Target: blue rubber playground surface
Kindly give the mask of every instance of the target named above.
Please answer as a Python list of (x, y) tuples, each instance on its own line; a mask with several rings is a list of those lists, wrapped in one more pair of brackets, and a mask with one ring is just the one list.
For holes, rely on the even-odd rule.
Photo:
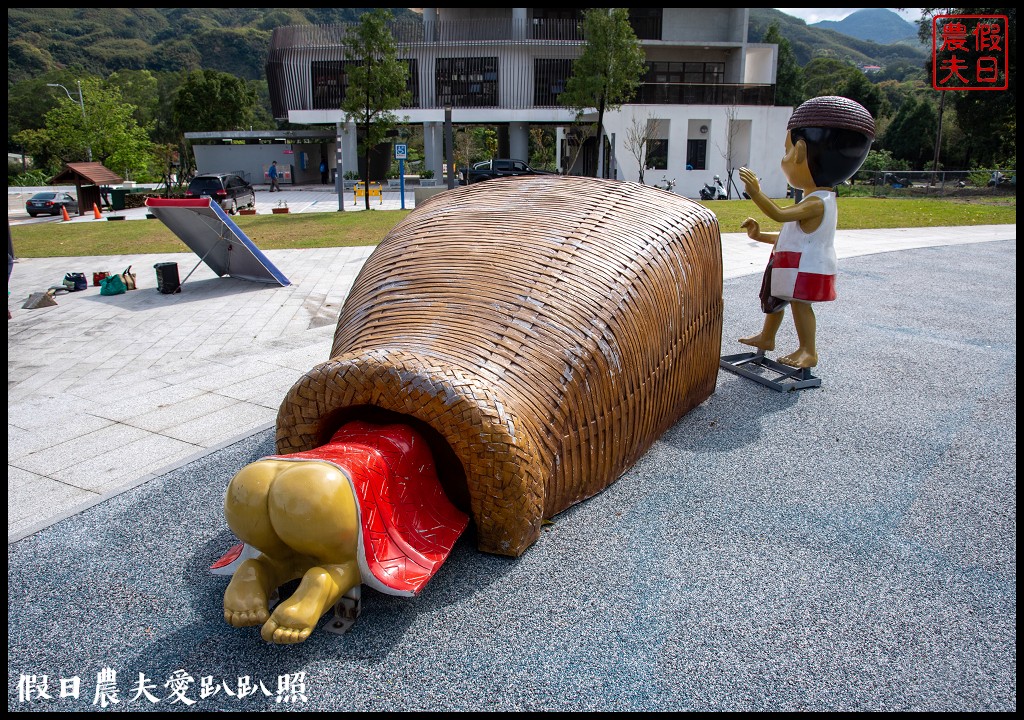
[[(222, 618), (222, 596), (228, 580), (206, 570), (235, 541), (223, 519), (222, 496), (229, 477), (246, 464), (274, 452), (273, 430), (267, 428), (8, 544), (8, 707), (10, 711), (527, 711), (1016, 710), (1016, 236), (1004, 241), (905, 250), (842, 259), (838, 300), (817, 309), (821, 387), (781, 393), (723, 370), (715, 394), (672, 427), (635, 466), (603, 493), (558, 515), (528, 552), (515, 559), (477, 553), (471, 528), (419, 597), (398, 599), (363, 588), (362, 616), (345, 636), (316, 631), (303, 645), (274, 647), (261, 640), (258, 628), (232, 629)], [(758, 274), (726, 279), (723, 355), (744, 350), (734, 339), (759, 329)], [(780, 352), (796, 346), (790, 317), (780, 333)]]

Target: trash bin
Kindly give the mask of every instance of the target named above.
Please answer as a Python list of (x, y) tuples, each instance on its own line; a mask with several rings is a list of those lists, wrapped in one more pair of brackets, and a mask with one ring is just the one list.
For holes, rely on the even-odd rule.
[(176, 262), (163, 262), (154, 265), (157, 277), (157, 287), (159, 292), (163, 294), (171, 294), (180, 292), (181, 286), (179, 278), (178, 267)]
[(111, 208), (116, 211), (125, 209), (125, 198), (128, 193), (128, 190), (121, 188), (113, 188), (111, 191)]

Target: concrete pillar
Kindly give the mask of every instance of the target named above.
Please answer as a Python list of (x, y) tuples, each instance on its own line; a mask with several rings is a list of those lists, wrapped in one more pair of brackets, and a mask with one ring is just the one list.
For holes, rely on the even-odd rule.
[(565, 137), (565, 131), (563, 126), (557, 126), (555, 134), (555, 167), (560, 173), (563, 169), (562, 147)]
[(512, 17), (513, 37), (517, 39), (522, 39), (527, 37), (527, 8), (512, 8)]
[(345, 172), (353, 171), (358, 173), (359, 161), (355, 123), (349, 122), (348, 123), (342, 122), (341, 163)]
[(441, 124), (436, 122), (423, 122), (424, 146), (424, 166), (434, 172), (434, 177), (440, 183), (442, 176), (443, 161), (442, 154), (442, 149)]
[(343, 174), (349, 170), (353, 170), (358, 167), (355, 143), (355, 129), (353, 124), (340, 121), (336, 124), (335, 158), (336, 176), (335, 187), (339, 204), (338, 211), (344, 211), (344, 185)]
[(509, 125), (508, 135), (509, 143), (509, 153), (508, 157), (521, 160), (529, 163), (529, 128), (528, 123), (518, 122), (511, 122)]
[(452, 111), (452, 106), (445, 106), (444, 134), (445, 154), (445, 163), (447, 170), (446, 179), (448, 188), (453, 189), (456, 184), (456, 179), (455, 174), (457, 170), (456, 166), (453, 134)]
[(423, 8), (423, 15), (424, 40), (427, 42), (434, 42), (436, 39), (438, 16), (437, 8)]

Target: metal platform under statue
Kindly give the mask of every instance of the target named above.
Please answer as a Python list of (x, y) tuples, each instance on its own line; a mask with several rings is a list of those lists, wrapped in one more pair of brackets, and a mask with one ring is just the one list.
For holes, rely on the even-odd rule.
[(821, 379), (811, 374), (810, 368), (797, 368), (777, 362), (766, 357), (763, 350), (724, 356), (720, 358), (720, 366), (726, 370), (755, 381), (780, 392), (799, 390), (821, 386)]

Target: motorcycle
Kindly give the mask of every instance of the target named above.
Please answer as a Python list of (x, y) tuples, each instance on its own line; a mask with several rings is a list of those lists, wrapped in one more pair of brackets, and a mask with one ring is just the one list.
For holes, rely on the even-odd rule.
[(676, 181), (674, 178), (670, 180), (665, 176), (663, 176), (661, 184), (654, 183), (654, 187), (672, 192), (673, 192), (676, 185)]
[(995, 171), (990, 174), (990, 179), (987, 184), (988, 187), (1004, 187), (1012, 185), (1015, 185), (1015, 175), (1011, 178), (1008, 177), (1000, 171)]
[(699, 191), (701, 200), (709, 201), (710, 200), (724, 200), (728, 197), (725, 188), (719, 176), (714, 176), (714, 185), (705, 184)]

